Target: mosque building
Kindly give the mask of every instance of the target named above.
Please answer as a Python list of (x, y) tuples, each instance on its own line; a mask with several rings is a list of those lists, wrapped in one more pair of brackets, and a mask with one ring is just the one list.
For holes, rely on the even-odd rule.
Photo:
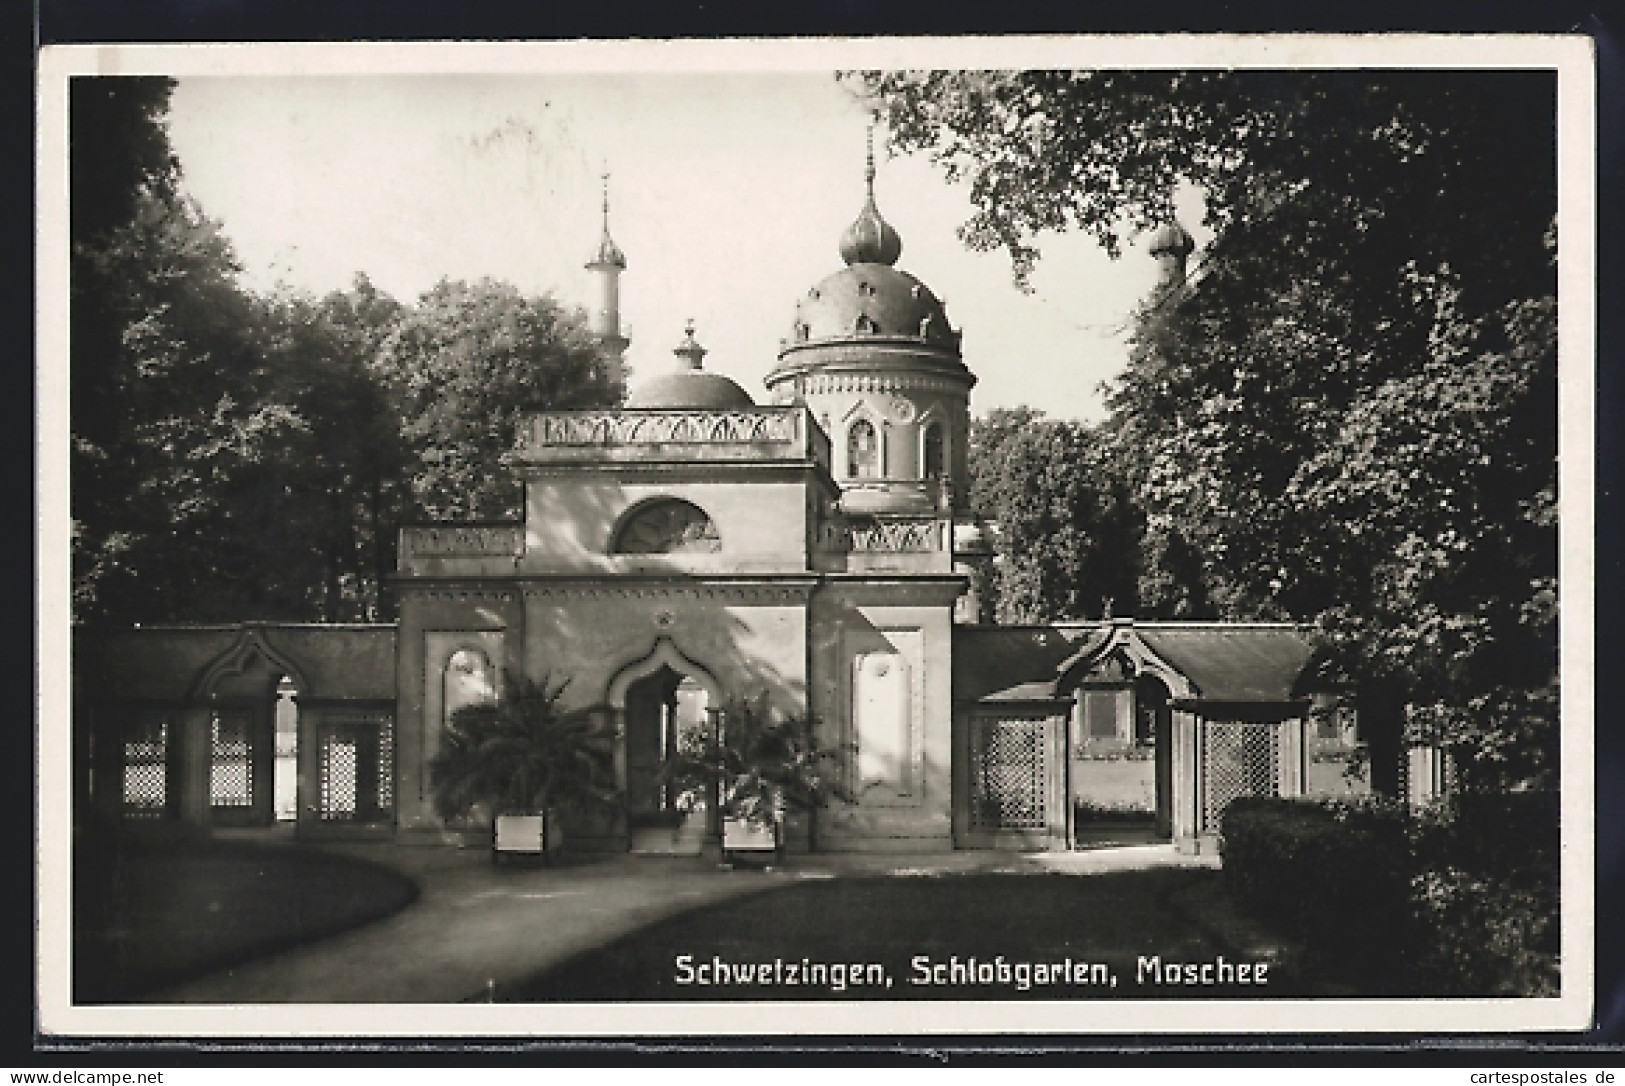
[[(837, 244), (842, 265), (796, 298), (761, 401), (704, 362), (703, 331), (689, 324), (673, 347), (674, 368), (635, 385), (623, 408), (537, 412), (527, 417), (510, 467), (524, 483), (523, 519), (510, 523), (442, 523), (401, 528), (396, 579), (400, 619), (387, 626), (252, 625), (131, 630), (86, 645), (83, 805), (119, 816), (213, 824), (272, 822), (271, 760), (279, 700), (298, 700), (297, 819), (300, 832), (386, 835), (429, 843), (463, 839), (435, 813), (427, 767), (456, 708), (495, 695), (503, 672), (562, 686), (561, 706), (590, 712), (613, 737), (623, 813), (571, 828), (572, 849), (699, 852), (706, 828), (677, 802), (661, 773), (685, 729), (705, 727), (713, 712), (746, 699), (817, 723), (824, 747), (839, 752), (842, 798), (793, 827), (790, 848), (924, 852), (962, 848), (1068, 849), (1088, 842), (1096, 817), (1140, 813), (1147, 833), (1194, 852), (1214, 848), (1224, 806), (1240, 795), (1341, 791), (1351, 732), (1302, 681), (1310, 647), (1303, 631), (1286, 624), (1140, 622), (1124, 617), (1020, 627), (992, 625), (988, 588), (994, 530), (969, 505), (968, 454), (973, 374), (960, 333), (927, 283), (899, 267), (903, 241), (877, 208), (871, 154), (862, 209)], [(585, 266), (596, 286), (589, 322), (611, 367), (621, 366), (620, 280), (629, 262), (610, 236), (607, 194), (601, 240)], [(1167, 284), (1183, 277), (1190, 235), (1170, 226), (1151, 245)]]

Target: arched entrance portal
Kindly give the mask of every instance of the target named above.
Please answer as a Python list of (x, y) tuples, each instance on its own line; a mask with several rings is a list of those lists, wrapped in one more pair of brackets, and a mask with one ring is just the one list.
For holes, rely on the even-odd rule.
[(680, 751), (703, 742), (712, 727), (721, 702), (717, 686), (708, 673), (682, 656), (664, 639), (650, 656), (626, 669), (610, 686), (610, 704), (621, 710), (625, 774), (624, 780), (629, 846), (634, 853), (699, 854), (708, 830), (708, 796), (683, 791), (668, 778), (667, 768)]
[(1135, 682), (1135, 737), (1137, 744), (1150, 745), (1153, 752), (1154, 815), (1155, 834), (1160, 839), (1170, 839), (1172, 834), (1172, 721), (1171, 696), (1167, 686), (1159, 677), (1143, 672)]

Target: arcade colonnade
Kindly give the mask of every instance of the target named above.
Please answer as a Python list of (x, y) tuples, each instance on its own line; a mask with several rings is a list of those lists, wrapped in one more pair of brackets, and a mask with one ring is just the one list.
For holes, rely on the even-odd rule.
[[(1335, 792), (1350, 787), (1340, 774), (1353, 737), (1317, 724), (1308, 697), (1215, 700), (1169, 660), (1227, 640), (1251, 657), (1275, 655), (1275, 682), (1285, 681), (1302, 641), (1292, 628), (1112, 622), (1010, 628), (950, 625), (947, 599), (921, 609), (942, 619), (930, 632), (878, 626), (834, 586), (670, 586), (623, 589), (618, 599), (584, 592), (579, 602), (645, 613), (646, 622), (599, 621), (619, 633), (578, 646), (573, 662), (591, 659), (593, 666), (567, 670), (541, 616), (553, 595), (525, 588), (425, 602), (410, 642), (396, 626), (249, 625), (147, 628), (80, 636), (76, 648), (75, 811), (86, 826), (114, 821), (199, 828), (271, 824), (291, 813), (273, 809), (279, 706), (297, 705), (295, 822), (300, 835), (386, 836), (428, 844), (482, 841), (480, 826), (446, 826), (434, 813), (425, 768), (448, 716), (461, 704), (499, 694), (502, 669), (558, 681), (616, 737), (616, 771), (627, 801), (620, 818), (578, 826), (570, 847), (591, 850), (694, 851), (701, 839), (669, 823), (647, 833), (651, 782), (670, 746), (661, 704), (701, 721), (736, 696), (764, 696), (783, 713), (814, 712), (829, 741), (852, 746), (844, 770), (857, 802), (837, 803), (818, 817), (819, 850), (1064, 849), (1088, 842), (1091, 813), (1138, 809), (1184, 851), (1214, 849), (1224, 806), (1238, 796)], [(771, 649), (748, 655), (707, 629), (721, 616)], [(935, 691), (927, 653), (944, 647), (952, 659)], [(485, 628), (433, 628), (477, 611), (490, 623)], [(1247, 683), (1271, 680), (1255, 658)], [(818, 619), (833, 615), (834, 632), (819, 633)], [(794, 848), (812, 843), (803, 822)], [(638, 699), (664, 683), (648, 709)], [(545, 637), (527, 645), (533, 622)]]

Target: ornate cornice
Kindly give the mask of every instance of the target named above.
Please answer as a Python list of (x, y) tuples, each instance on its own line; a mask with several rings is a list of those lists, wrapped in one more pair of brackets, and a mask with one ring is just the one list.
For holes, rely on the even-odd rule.
[(786, 372), (776, 375), (770, 375), (767, 380), (769, 388), (788, 382), (801, 395), (862, 394), (913, 392), (933, 392), (957, 396), (963, 396), (969, 387), (968, 380), (931, 374), (896, 372), (840, 372), (802, 373)]
[(745, 603), (803, 603), (812, 593), (816, 583), (808, 581), (799, 584), (699, 585), (666, 585), (606, 583), (526, 586), (522, 591), (526, 599), (570, 601), (594, 600), (703, 601)]
[(410, 597), (427, 601), (450, 602), (515, 602), (518, 598), (516, 591), (495, 589), (476, 589), (438, 585), (428, 586), (396, 581), (396, 591), (403, 597)]

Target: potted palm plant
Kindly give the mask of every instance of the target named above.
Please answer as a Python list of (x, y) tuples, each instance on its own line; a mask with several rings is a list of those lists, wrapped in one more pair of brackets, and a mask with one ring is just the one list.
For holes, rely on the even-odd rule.
[(813, 720), (803, 716), (782, 717), (771, 713), (763, 702), (735, 702), (714, 717), (710, 730), (686, 736), (666, 768), (667, 778), (685, 793), (685, 803), (715, 804), (723, 863), (746, 855), (776, 860), (785, 847), (785, 816), (794, 810), (809, 814), (809, 833), (815, 828), (814, 812), (838, 791), (834, 751), (819, 745)]
[(614, 742), (586, 712), (561, 712), (557, 703), (564, 686), (507, 677), (501, 697), (463, 706), (454, 711), (440, 747), (429, 766), (436, 810), (446, 819), (468, 814), (483, 806), (491, 813), (493, 861), (512, 854), (551, 856), (564, 848), (563, 819), (567, 814), (615, 809), (619, 795), (614, 786)]

